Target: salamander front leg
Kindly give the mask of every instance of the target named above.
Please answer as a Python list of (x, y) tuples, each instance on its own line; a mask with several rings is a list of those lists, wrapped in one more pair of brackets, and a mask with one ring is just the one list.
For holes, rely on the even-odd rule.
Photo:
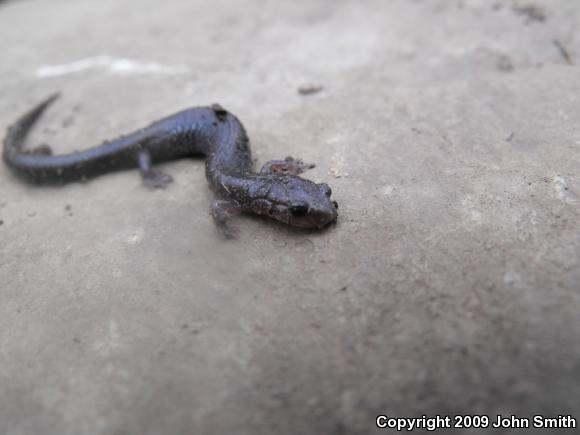
[(141, 150), (138, 155), (138, 163), (144, 185), (149, 189), (162, 188), (166, 188), (168, 184), (172, 182), (173, 178), (169, 175), (157, 170), (153, 170), (150, 153), (146, 150)]
[(260, 171), (261, 175), (275, 174), (279, 174), (298, 175), (306, 171), (306, 170), (314, 168), (316, 166), (313, 164), (305, 163), (300, 159), (296, 159), (292, 157), (288, 156), (283, 160), (272, 160), (265, 163), (262, 167)]
[(240, 206), (236, 203), (230, 201), (220, 200), (214, 200), (210, 209), (210, 212), (216, 224), (223, 234), (227, 239), (235, 238), (236, 233), (234, 228), (231, 227), (228, 222), (231, 217), (238, 214), (242, 211)]

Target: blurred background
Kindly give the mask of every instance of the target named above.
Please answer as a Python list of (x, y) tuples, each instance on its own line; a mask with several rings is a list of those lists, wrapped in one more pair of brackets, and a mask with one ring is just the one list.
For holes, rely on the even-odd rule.
[[(219, 102), (246, 125), (258, 163), (291, 155), (318, 164), (307, 177), (330, 185), (340, 206), (338, 224), (324, 232), (299, 231), (252, 217), (236, 218), (237, 240), (223, 241), (207, 213), (212, 199), (201, 160), (184, 160), (163, 165), (176, 181), (163, 192), (144, 189), (137, 171), (126, 171), (60, 187), (38, 187), (24, 184), (0, 164), (0, 422), (1, 434), (354, 434), (383, 433), (374, 425), (377, 414), (402, 417), (466, 414), (534, 416), (580, 415), (580, 117), (579, 104), (580, 3), (574, 0), (493, 1), (489, 0), (323, 0), (301, 1), (8, 0), (0, 2), (0, 130), (50, 93), (60, 91), (63, 97), (46, 113), (29, 138), (29, 146), (48, 142), (58, 154), (88, 148), (181, 109)], [(480, 428), (453, 433), (512, 433), (508, 430)]]

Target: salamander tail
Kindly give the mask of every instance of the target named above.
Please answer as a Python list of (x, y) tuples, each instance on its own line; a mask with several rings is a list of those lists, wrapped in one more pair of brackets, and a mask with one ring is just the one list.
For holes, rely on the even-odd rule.
[(3, 158), (8, 162), (12, 156), (18, 153), (21, 149), (25, 138), (28, 132), (47, 107), (57, 99), (60, 95), (60, 93), (54, 93), (48, 97), (28, 112), (18, 119), (13, 125), (9, 127), (4, 141)]

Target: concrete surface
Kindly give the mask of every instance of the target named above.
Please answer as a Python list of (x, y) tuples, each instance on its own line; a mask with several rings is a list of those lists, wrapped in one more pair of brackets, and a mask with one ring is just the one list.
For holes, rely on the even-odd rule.
[[(266, 0), (167, 1), (137, 0), (63, 1), (15, 0), (0, 4), (0, 125), (2, 129), (33, 104), (57, 89), (64, 97), (46, 114), (29, 143), (50, 143), (60, 152), (85, 148), (185, 107), (219, 102), (244, 120), (259, 162), (291, 154), (319, 164), (308, 176), (329, 183), (340, 206), (339, 224), (325, 232), (302, 232), (254, 218), (237, 218), (238, 240), (220, 240), (207, 213), (211, 199), (201, 161), (181, 161), (164, 166), (177, 180), (167, 191), (148, 192), (135, 171), (106, 175), (88, 183), (55, 188), (37, 188), (23, 184), (0, 164), (0, 434), (345, 434), (388, 433), (374, 428), (376, 414), (404, 417), (441, 414), (572, 415), (580, 420), (580, 74), (575, 57), (580, 55), (580, 3), (574, 0), (543, 1), (536, 4), (472, 0), (375, 1), (317, 0), (298, 2)], [(299, 95), (299, 86), (323, 85), (319, 94)], [(480, 429), (468, 433), (528, 433), (517, 429)], [(551, 429), (533, 433), (572, 433)]]

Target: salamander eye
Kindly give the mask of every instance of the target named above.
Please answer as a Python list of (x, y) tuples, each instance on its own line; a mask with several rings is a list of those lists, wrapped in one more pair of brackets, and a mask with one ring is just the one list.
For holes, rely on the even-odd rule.
[(332, 193), (331, 187), (324, 183), (321, 183), (320, 186), (321, 186), (324, 193), (326, 197), (329, 197), (333, 194)]
[(297, 204), (299, 205), (293, 205), (289, 207), (290, 214), (295, 217), (303, 217), (307, 215), (309, 209), (307, 205), (301, 204)]

